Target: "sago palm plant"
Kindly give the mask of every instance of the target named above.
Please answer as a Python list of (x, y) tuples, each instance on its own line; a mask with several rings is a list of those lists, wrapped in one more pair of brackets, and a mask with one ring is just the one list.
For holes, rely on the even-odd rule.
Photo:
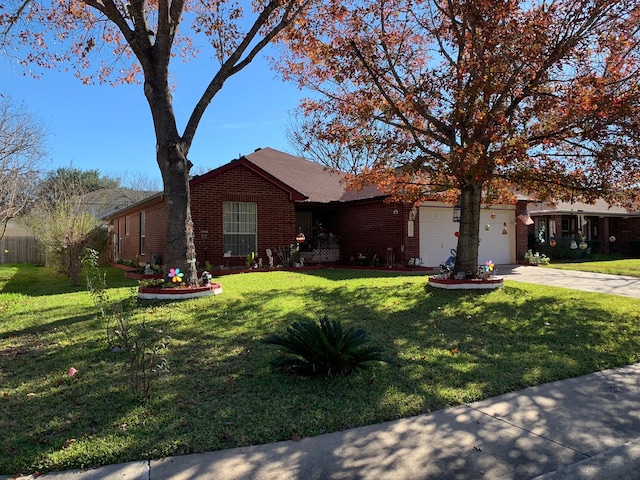
[(376, 361), (385, 361), (382, 348), (377, 346), (367, 346), (368, 339), (365, 330), (351, 327), (344, 329), (339, 321), (330, 321), (325, 315), (319, 322), (311, 321), (296, 322), (283, 334), (274, 334), (265, 339), (265, 343), (281, 346), (281, 356), (272, 363), (275, 368), (287, 373), (308, 376), (319, 376), (323, 377), (349, 374), (358, 368), (366, 367), (365, 362)]

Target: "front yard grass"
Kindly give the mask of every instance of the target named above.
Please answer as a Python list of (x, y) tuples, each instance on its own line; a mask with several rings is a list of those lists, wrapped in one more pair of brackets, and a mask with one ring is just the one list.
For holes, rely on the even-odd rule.
[(554, 261), (544, 267), (570, 270), (577, 270), (598, 273), (629, 276), (640, 277), (640, 259), (618, 259), (614, 260), (594, 261), (570, 262), (562, 262)]
[[(160, 328), (172, 338), (166, 353), (170, 372), (159, 380), (150, 401), (142, 402), (131, 391), (123, 370), (124, 354), (108, 352), (103, 322), (95, 318), (95, 308), (87, 291), (68, 286), (68, 280), (43, 266), (0, 266), (0, 475), (85, 467), (305, 437), (410, 416), (482, 399), (542, 383), (634, 363), (640, 357), (640, 300), (522, 283), (506, 280), (503, 288), (489, 292), (456, 292), (426, 287), (427, 277), (380, 271), (332, 269), (242, 274), (220, 277), (223, 295), (173, 303), (153, 302), (138, 303), (132, 320)], [(275, 347), (261, 342), (269, 333), (282, 332), (296, 320), (319, 319), (323, 315), (366, 330), (372, 343), (384, 347), (389, 363), (378, 362), (352, 376), (327, 379), (295, 379), (271, 372), (269, 363), (277, 355)], [(121, 270), (107, 269), (110, 298), (129, 298), (138, 282), (123, 279)], [(71, 366), (79, 371), (75, 376), (67, 375)]]

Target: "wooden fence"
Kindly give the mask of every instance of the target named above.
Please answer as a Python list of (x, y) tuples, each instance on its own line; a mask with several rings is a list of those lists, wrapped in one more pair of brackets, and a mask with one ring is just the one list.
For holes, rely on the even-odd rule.
[(0, 240), (0, 264), (19, 263), (23, 263), (46, 264), (46, 257), (42, 249), (36, 239), (33, 237), (24, 236), (26, 237), (5, 237)]

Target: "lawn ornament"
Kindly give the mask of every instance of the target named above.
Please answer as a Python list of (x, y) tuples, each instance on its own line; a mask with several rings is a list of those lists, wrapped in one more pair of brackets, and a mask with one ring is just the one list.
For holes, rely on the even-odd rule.
[(449, 258), (444, 263), (440, 265), (442, 275), (443, 274), (445, 274), (450, 275), (453, 271), (455, 265), (456, 257), (456, 249), (451, 249), (450, 252), (451, 254)]

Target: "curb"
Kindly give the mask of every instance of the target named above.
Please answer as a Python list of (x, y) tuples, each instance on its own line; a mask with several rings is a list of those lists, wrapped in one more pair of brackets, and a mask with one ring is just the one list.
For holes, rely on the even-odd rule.
[(537, 477), (532, 480), (640, 480), (640, 439), (637, 439), (593, 456), (585, 460), (562, 468)]

